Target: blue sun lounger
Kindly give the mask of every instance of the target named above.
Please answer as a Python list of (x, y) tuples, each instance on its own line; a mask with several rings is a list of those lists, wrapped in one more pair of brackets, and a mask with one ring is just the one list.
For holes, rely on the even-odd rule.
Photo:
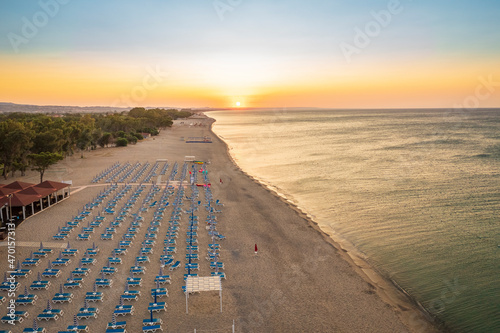
[(118, 321), (120, 322), (116, 322), (113, 324), (112, 322), (108, 323), (107, 328), (108, 329), (122, 329), (126, 328), (127, 322), (125, 321)]
[(123, 235), (123, 239), (128, 240), (133, 240), (136, 236), (136, 235), (131, 233), (127, 233)]
[(173, 257), (172, 255), (162, 255), (160, 258), (160, 262), (162, 262), (163, 261), (166, 266), (169, 265), (170, 265), (174, 262)]
[(154, 288), (152, 289), (151, 290), (151, 296), (154, 297), (156, 293), (156, 297), (161, 298), (167, 296), (165, 297), (169, 297), (167, 288)]
[(115, 265), (120, 264), (122, 263), (122, 259), (121, 258), (113, 257), (108, 257), (109, 264)]
[(57, 294), (52, 298), (52, 302), (55, 303), (70, 303), (72, 302), (72, 298), (68, 296), (58, 296)]
[(110, 275), (114, 274), (117, 270), (115, 267), (104, 267), (101, 269), (101, 273), (104, 273), (106, 275)]
[(20, 316), (12, 316), (14, 317), (9, 316), (5, 315), (7, 316), (3, 316), (0, 320), (3, 323), (13, 322), (16, 323), (22, 323), (24, 319), (24, 317)]
[(43, 289), (47, 290), (51, 284), (50, 281), (45, 281), (41, 280), (43, 281), (35, 281), (30, 285), (30, 289), (33, 290), (39, 290)]
[(220, 276), (221, 278), (222, 279), (226, 279), (226, 274), (223, 272), (211, 272), (211, 276)]
[[(36, 329), (32, 328), (24, 328), (23, 333), (45, 333), (48, 331), (44, 328), (40, 327)], [(0, 331), (0, 332), (4, 332), (5, 331)]]
[(95, 265), (96, 261), (96, 259), (94, 258), (85, 258), (85, 257), (81, 259), (81, 264), (84, 265)]
[(129, 287), (138, 287), (142, 286), (142, 278), (136, 277), (127, 277), (126, 281)]
[(22, 262), (22, 266), (38, 266), (39, 264), (40, 259), (38, 258), (27, 258)]
[(190, 274), (184, 274), (184, 281), (186, 281), (188, 277), (198, 277), (198, 274), (192, 273)]
[(148, 311), (156, 312), (165, 311), (166, 311), (167, 306), (165, 302), (158, 302), (156, 303), (149, 303), (148, 307)]
[(146, 263), (150, 262), (149, 257), (147, 256), (137, 256), (136, 258), (136, 262), (139, 263)]
[(32, 299), (36, 300), (38, 299), (38, 295), (32, 294), (21, 294), (16, 298), (19, 300), (28, 300)]
[(126, 329), (124, 328), (107, 328), (105, 332), (106, 333), (126, 333)]
[(147, 269), (143, 266), (134, 266), (130, 267), (130, 273), (135, 274), (133, 275), (141, 274), (145, 274), (146, 270)]
[(154, 325), (163, 324), (163, 322), (161, 318), (153, 318), (151, 321), (151, 318), (147, 318), (149, 319), (143, 319), (143, 326), (150, 326)]
[(143, 326), (142, 331), (143, 329), (143, 333), (153, 333), (157, 331), (158, 330), (163, 331), (163, 328), (162, 330), (161, 325), (150, 325), (146, 326)]
[(98, 287), (105, 288), (103, 287), (108, 287), (108, 288), (112, 286), (113, 282), (111, 279), (100, 278), (95, 280), (95, 285)]
[(27, 270), (23, 271), (24, 270), (17, 270), (15, 271), (10, 273), (11, 276), (18, 278), (23, 277), (21, 278), (25, 278), (27, 277), (29, 273), (25, 271), (31, 272), (31, 270)]
[(132, 244), (133, 243), (129, 240), (122, 240), (121, 242), (120, 240), (119, 246), (122, 247), (130, 247)]
[(113, 240), (113, 234), (109, 233), (103, 233), (102, 235), (101, 233), (101, 237), (100, 235), (101, 240), (105, 240), (105, 241), (109, 240)]
[(58, 233), (54, 235), (51, 237), (55, 240), (64, 240), (70, 235), (67, 233)]
[(181, 264), (181, 262), (180, 261), (176, 261), (172, 266), (170, 266), (169, 270), (172, 271), (179, 267)]
[(176, 239), (164, 239), (164, 242), (163, 240), (164, 245), (168, 246), (172, 246), (176, 245)]
[(120, 297), (125, 301), (137, 301), (138, 297), (138, 295), (126, 294), (122, 294)]
[(101, 292), (87, 292), (85, 296), (85, 300), (92, 302), (103, 301), (103, 293)]
[(213, 269), (217, 268), (220, 269), (224, 269), (224, 265), (223, 262), (211, 262), (210, 264), (210, 268)]
[(20, 316), (25, 318), (29, 317), (29, 313), (28, 311), (24, 311), (16, 310), (18, 311), (14, 311), (14, 316)]
[(81, 275), (87, 276), (90, 271), (90, 268), (84, 267), (76, 267), (71, 273), (76, 276), (83, 276)]
[(90, 239), (90, 234), (86, 234), (84, 233), (82, 234), (78, 234), (77, 236), (77, 240), (79, 240), (86, 241)]
[(58, 269), (51, 269), (47, 268), (47, 270), (46, 268), (42, 274), (43, 278), (44, 277), (58, 278), (61, 273), (62, 272)]
[(43, 312), (45, 314), (56, 314), (61, 317), (64, 313), (65, 312), (61, 309), (44, 309)]
[(169, 284), (171, 283), (170, 276), (171, 275), (157, 275), (154, 282), (156, 283), (156, 282), (160, 284), (168, 283)]
[(92, 257), (96, 256), (99, 252), (99, 248), (97, 247), (93, 248), (89, 248), (85, 251), (85, 255), (89, 255), (88, 256)]
[(198, 263), (190, 263), (192, 264), (186, 263), (185, 265), (185, 269), (188, 270), (199, 270), (199, 266)]
[(58, 314), (54, 313), (42, 313), (38, 315), (37, 318), (39, 321), (44, 320), (48, 321), (51, 320), (55, 320), (55, 321), (59, 319), (59, 318)]
[(46, 251), (42, 251), (38, 250), (40, 251), (33, 252), (33, 256), (37, 258), (44, 258), (50, 253)]
[(57, 259), (52, 262), (52, 265), (57, 266), (67, 266), (71, 261), (70, 259), (66, 258), (60, 258), (62, 259)]
[(62, 251), (62, 255), (65, 256), (76, 256), (77, 252), (78, 254), (78, 249), (66, 249)]
[(126, 255), (127, 253), (127, 249), (125, 248), (117, 248), (113, 249), (112, 253), (118, 255)]
[[(72, 332), (70, 333), (79, 332), (89, 332), (89, 329), (87, 325), (70, 325), (67, 327), (67, 331), (63, 331), (66, 332)], [(61, 333), (61, 332), (62, 331), (58, 332)]]
[(176, 247), (174, 246), (167, 246), (165, 247), (164, 248), (164, 252), (165, 250), (167, 254), (171, 254), (176, 253)]
[(148, 255), (153, 253), (153, 248), (151, 247), (142, 247), (140, 250), (140, 254), (143, 255)]
[(34, 305), (36, 301), (34, 300), (36, 299), (17, 299), (15, 302), (16, 305), (24, 305), (22, 306), (29, 305)]

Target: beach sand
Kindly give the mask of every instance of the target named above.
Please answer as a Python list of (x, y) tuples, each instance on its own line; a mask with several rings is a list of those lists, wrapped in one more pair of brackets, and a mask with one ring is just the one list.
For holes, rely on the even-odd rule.
[[(171, 272), (172, 284), (168, 285), (169, 297), (160, 300), (167, 302), (168, 311), (155, 314), (155, 318), (163, 318), (163, 331), (172, 332), (214, 331), (231, 332), (233, 321), (237, 332), (437, 332), (412, 303), (388, 281), (382, 278), (363, 261), (349, 256), (348, 252), (319, 229), (317, 225), (288, 203), (246, 175), (231, 161), (225, 144), (210, 131), (211, 118), (201, 118), (188, 121), (181, 125), (177, 120), (171, 129), (165, 130), (158, 136), (125, 148), (107, 148), (85, 153), (83, 160), (78, 153), (64, 160), (46, 172), (45, 179), (58, 181), (69, 180), (73, 182), (71, 197), (22, 223), (16, 231), (16, 257), (21, 260), (38, 247), (23, 246), (31, 242), (67, 244), (52, 241), (52, 235), (105, 187), (104, 182), (94, 185), (90, 182), (93, 177), (116, 162), (148, 162), (152, 164), (158, 159), (168, 159), (171, 166), (177, 161), (181, 167), (185, 155), (195, 156), (197, 160), (210, 161), (208, 168), (214, 197), (225, 203), (218, 215), (218, 230), (227, 238), (221, 242), (221, 259), (224, 263), (227, 279), (222, 282), (223, 313), (220, 313), (218, 292), (208, 292), (189, 296), (189, 314), (186, 314), (185, 296), (182, 291), (184, 268)], [(92, 290), (93, 280), (100, 276), (99, 271), (118, 241), (105, 242), (98, 240), (103, 225), (89, 242), (77, 241), (75, 230), (70, 236), (71, 245), (81, 251), (78, 259), (94, 240), (99, 244), (100, 252), (83, 288), (74, 291), (73, 303), (53, 306), (64, 310), (64, 316), (56, 322), (39, 323), (50, 332), (56, 332), (71, 324), (73, 316), (83, 304), (84, 293)], [(129, 266), (133, 264), (142, 238), (138, 238), (113, 277), (113, 286), (109, 289), (99, 289), (105, 293), (104, 303), (90, 303), (100, 308), (98, 319), (80, 321), (90, 326), (90, 332), (103, 332), (124, 288)], [(118, 320), (127, 320), (127, 332), (141, 332), (142, 319), (149, 318), (147, 306), (152, 300), (148, 291), (155, 286), (153, 280), (158, 270), (163, 238), (167, 225), (169, 210), (161, 227), (155, 251), (150, 257), (139, 300), (133, 303), (136, 313), (131, 317), (119, 317)], [(39, 299), (35, 305), (17, 309), (29, 311), (30, 315), (24, 323), (13, 328), (7, 324), (0, 324), (0, 329), (10, 329), (14, 332), (21, 332), (23, 327), (31, 327), (33, 318), (40, 313), (78, 262), (74, 259), (47, 291), (29, 291), (38, 295)], [(210, 276), (209, 262), (204, 259), (209, 238), (202, 225), (206, 215), (205, 209), (198, 212), (200, 223), (200, 276)], [(183, 216), (177, 246), (176, 261), (184, 259), (187, 217)], [(22, 292), (26, 284), (36, 279), (36, 274), (47, 267), (48, 259), (44, 259), (27, 279), (20, 279)], [(210, 136), (214, 142), (189, 144), (180, 139), (190, 137)], [(7, 247), (0, 246), (0, 273), (7, 271)], [(37, 183), (39, 175), (30, 171), (26, 176), (15, 179)], [(141, 234), (152, 219), (153, 209), (146, 212)], [(206, 126), (190, 126), (189, 123), (202, 123)], [(54, 260), (59, 252), (55, 251), (49, 258)], [(258, 255), (254, 253), (254, 244), (258, 244)], [(129, 225), (125, 222), (120, 233)], [(162, 179), (164, 183), (171, 168)], [(3, 183), (15, 180), (11, 178)]]

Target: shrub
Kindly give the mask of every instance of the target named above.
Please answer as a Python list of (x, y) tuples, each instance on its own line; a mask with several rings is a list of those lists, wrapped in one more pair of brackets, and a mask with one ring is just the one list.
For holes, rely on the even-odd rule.
[(124, 147), (128, 145), (128, 140), (125, 138), (118, 138), (116, 141), (116, 146), (119, 147)]

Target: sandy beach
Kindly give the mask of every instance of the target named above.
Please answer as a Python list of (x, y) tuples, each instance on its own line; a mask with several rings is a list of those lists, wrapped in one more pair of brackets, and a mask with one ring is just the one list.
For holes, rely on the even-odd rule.
[[(227, 279), (222, 281), (223, 313), (219, 308), (219, 296), (216, 291), (192, 295), (189, 299), (189, 314), (186, 314), (185, 296), (182, 291), (184, 266), (170, 273), (172, 282), (168, 286), (167, 310), (154, 316), (163, 319), (163, 332), (201, 332), (205, 331), (230, 332), (234, 321), (235, 332), (438, 332), (409, 299), (362, 260), (352, 256), (303, 214), (244, 173), (231, 161), (225, 144), (210, 131), (212, 119), (203, 117), (185, 122), (176, 121), (172, 128), (162, 131), (160, 135), (126, 148), (108, 148), (84, 153), (83, 160), (78, 153), (64, 160), (46, 172), (45, 179), (59, 181), (73, 181), (70, 198), (24, 221), (16, 231), (16, 258), (22, 260), (43, 241), (56, 251), (43, 259), (26, 279), (17, 279), (21, 284), (18, 294), (46, 268), (49, 260), (54, 260), (58, 254), (56, 246), (63, 247), (67, 242), (54, 242), (51, 237), (85, 205), (109, 185), (103, 182), (91, 184), (92, 178), (116, 162), (148, 162), (152, 165), (159, 159), (168, 159), (171, 168), (176, 161), (181, 167), (185, 156), (195, 156), (196, 160), (209, 161), (208, 172), (214, 197), (225, 204), (219, 209), (217, 230), (227, 237), (221, 241), (221, 255)], [(62, 330), (72, 323), (73, 317), (83, 305), (84, 294), (92, 290), (92, 282), (100, 276), (99, 271), (119, 240), (107, 242), (99, 240), (100, 231), (111, 221), (109, 217), (89, 241), (76, 241), (76, 231), (69, 236), (70, 245), (79, 250), (79, 259), (94, 240), (100, 249), (97, 259), (82, 288), (73, 290), (74, 296), (72, 303), (52, 306), (64, 310), (63, 317), (54, 322), (40, 323), (49, 333)], [(90, 327), (90, 332), (104, 332), (125, 285), (129, 266), (133, 265), (146, 229), (153, 216), (153, 208), (143, 214), (144, 222), (138, 237), (133, 243), (113, 279), (113, 287), (99, 290), (104, 293), (104, 301), (90, 304), (101, 309), (97, 319), (81, 320)], [(162, 242), (171, 210), (167, 210), (157, 241), (143, 280), (141, 295), (137, 301), (126, 303), (134, 305), (135, 315), (118, 318), (127, 321), (127, 332), (140, 332), (143, 319), (149, 318), (148, 303), (152, 301), (149, 290), (155, 287), (153, 280), (159, 269), (159, 259), (163, 246)], [(0, 324), (0, 329), (10, 329), (14, 332), (22, 332), (22, 328), (31, 327), (33, 319), (47, 307), (47, 301), (59, 290), (59, 286), (79, 264), (74, 258), (69, 265), (61, 268), (63, 272), (59, 278), (53, 280), (49, 290), (29, 292), (39, 295), (36, 304), (17, 309), (28, 311), (30, 315), (23, 323), (14, 327), (8, 324)], [(205, 260), (206, 248), (210, 240), (203, 225), (206, 215), (204, 208), (196, 212), (199, 216), (200, 276), (210, 276), (209, 262)], [(177, 245), (176, 260), (183, 260), (186, 253), (184, 236), (187, 229), (187, 216), (183, 214)], [(30, 171), (25, 177), (9, 178), (4, 184), (17, 180), (35, 183), (39, 182), (39, 174)], [(7, 271), (7, 252), (5, 246), (0, 246), (0, 273)], [(185, 143), (185, 138), (210, 136), (214, 143)], [(167, 176), (162, 176), (160, 186), (164, 189)], [(118, 233), (123, 233), (130, 222), (125, 222)], [(258, 244), (258, 255), (254, 253), (254, 244)], [(150, 191), (150, 183), (144, 192)], [(199, 198), (203, 201), (203, 189)], [(4, 308), (0, 315), (7, 313)], [(186, 195), (191, 193), (188, 187)]]

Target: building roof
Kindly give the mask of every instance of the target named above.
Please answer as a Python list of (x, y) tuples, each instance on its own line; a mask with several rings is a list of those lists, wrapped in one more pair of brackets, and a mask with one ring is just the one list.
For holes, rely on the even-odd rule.
[[(8, 205), (10, 201), (13, 207), (20, 207), (28, 205), (59, 190), (70, 186), (69, 184), (52, 181), (45, 181), (37, 185), (24, 182), (16, 181), (9, 184), (0, 184), (0, 207), (6, 204)], [(9, 201), (9, 195), (13, 196)]]
[(37, 185), (36, 186), (36, 187), (45, 188), (52, 188), (58, 190), (71, 186), (69, 184), (47, 180)]
[(39, 195), (43, 197), (47, 196), (51, 194), (56, 191), (56, 189), (50, 188), (43, 188), (35, 186), (31, 186), (33, 187), (30, 187), (18, 192), (17, 193), (29, 195)]
[(18, 181), (15, 181), (11, 183), (4, 186), (3, 188), (7, 188), (11, 189), (22, 190), (29, 187), (34, 186), (35, 184)]
[[(26, 206), (32, 203), (33, 202), (37, 201), (42, 197), (39, 195), (33, 195), (17, 193), (13, 193), (12, 196), (11, 200), (10, 200), (13, 207), (19, 207)], [(5, 196), (1, 198), (0, 199), (0, 206), (7, 204), (8, 206), (9, 202), (9, 197)]]

